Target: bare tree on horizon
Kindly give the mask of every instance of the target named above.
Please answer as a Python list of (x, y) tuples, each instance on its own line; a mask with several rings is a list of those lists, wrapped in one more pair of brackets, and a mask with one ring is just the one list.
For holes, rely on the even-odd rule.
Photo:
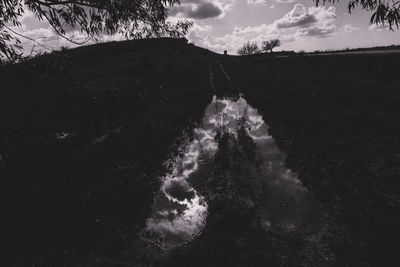
[(267, 52), (268, 52), (272, 53), (274, 48), (279, 47), (281, 45), (281, 41), (278, 39), (271, 39), (273, 40), (264, 41), (262, 44), (262, 51)]
[(259, 54), (260, 52), (260, 51), (256, 42), (250, 43), (250, 41), (246, 42), (241, 48), (238, 49), (237, 54), (240, 55), (248, 55)]

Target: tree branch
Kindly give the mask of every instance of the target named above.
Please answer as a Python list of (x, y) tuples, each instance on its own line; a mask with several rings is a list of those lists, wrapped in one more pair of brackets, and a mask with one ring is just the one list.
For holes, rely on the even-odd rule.
[(34, 39), (24, 35), (17, 32), (5, 25), (4, 26), (4, 27), (13, 33), (21, 37), (29, 40), (32, 41), (43, 48), (49, 50), (54, 50), (54, 48), (50, 47), (51, 46), (44, 45), (40, 43)]

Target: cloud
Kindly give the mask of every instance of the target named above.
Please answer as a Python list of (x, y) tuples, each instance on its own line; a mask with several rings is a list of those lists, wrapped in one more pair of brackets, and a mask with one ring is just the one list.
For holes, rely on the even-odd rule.
[(347, 33), (351, 33), (356, 31), (360, 29), (350, 24), (347, 24), (343, 26), (338, 30), (341, 32)]
[[(240, 45), (247, 41), (254, 41), (259, 43), (266, 40), (277, 38), (281, 40), (283, 44), (295, 41), (304, 40), (325, 38), (334, 34), (337, 29), (334, 23), (337, 18), (335, 7), (310, 7), (308, 8), (301, 4), (296, 4), (290, 11), (281, 18), (276, 20), (270, 24), (262, 24), (254, 26), (242, 27), (235, 27), (231, 33), (218, 37), (211, 35), (211, 30), (206, 30), (199, 28), (193, 28), (188, 36), (189, 40), (193, 41), (197, 44), (215, 51), (220, 51), (227, 50), (234, 53)], [(350, 26), (346, 26), (345, 30), (351, 30)]]
[(198, 20), (218, 17), (222, 15), (223, 11), (222, 7), (217, 4), (217, 2), (202, 0), (186, 0), (182, 1), (181, 5), (170, 8), (169, 13), (170, 16), (174, 16), (194, 19), (198, 19)]
[(322, 38), (330, 36), (336, 29), (334, 22), (337, 18), (336, 11), (335, 7), (331, 6), (327, 8), (323, 6), (321, 7), (311, 7), (307, 8), (301, 4), (296, 4), (292, 10), (288, 12), (285, 16), (279, 19), (274, 22), (277, 28), (283, 29), (288, 28), (296, 28), (296, 32), (294, 35), (298, 37), (311, 37)]
[[(20, 39), (23, 49), (24, 55), (34, 55), (40, 52), (49, 52), (53, 50), (57, 50), (63, 47), (69, 47), (71, 48), (79, 45), (72, 43), (58, 35), (49, 23), (45, 20), (39, 20), (34, 13), (27, 9), (26, 9), (21, 19), (21, 27), (10, 25), (8, 26), (21, 35), (14, 34), (15, 37)], [(70, 29), (65, 32), (67, 37), (76, 41), (77, 42), (82, 42), (88, 40), (87, 44), (91, 44), (95, 43), (95, 40), (89, 40), (87, 35), (75, 29)], [(98, 42), (118, 41), (123, 40), (124, 36), (122, 34), (108, 35), (104, 34), (97, 37)]]
[(207, 2), (199, 5), (195, 10), (191, 10), (188, 12), (188, 16), (189, 18), (202, 19), (210, 18), (219, 16), (222, 12), (222, 10), (211, 2)]
[(299, 36), (306, 36), (322, 38), (328, 36), (334, 32), (336, 28), (336, 25), (334, 24), (328, 24), (324, 25), (315, 25), (310, 27), (304, 28), (299, 29), (296, 34)]
[(180, 201), (184, 201), (185, 199), (190, 200), (194, 198), (195, 196), (195, 191), (189, 187), (185, 181), (185, 183), (179, 180), (173, 180), (169, 182), (169, 183), (165, 188), (165, 193), (166, 193), (172, 197)]
[(297, 2), (297, 0), (275, 0), (275, 2), (285, 4)]
[(265, 4), (266, 2), (266, 0), (247, 0), (247, 3), (250, 5), (254, 5)]
[(368, 29), (372, 31), (389, 31), (390, 29), (389, 25), (384, 23), (379, 23), (381, 24), (371, 24)]
[(311, 7), (307, 9), (304, 5), (300, 4), (296, 4), (292, 10), (287, 13), (284, 17), (274, 22), (278, 28), (304, 27), (311, 24), (328, 22), (337, 18), (336, 13), (336, 9), (332, 6), (328, 8), (322, 7)]
[(40, 28), (46, 28), (50, 27), (50, 26), (47, 21), (43, 20), (41, 20), (41, 21), (36, 18), (33, 12), (28, 9), (25, 9), (25, 11), (21, 19), (21, 23), (24, 31), (34, 30)]
[(274, 22), (278, 28), (289, 28), (293, 27), (306, 25), (309, 24), (314, 23), (318, 20), (313, 15), (308, 13), (306, 8), (305, 6), (300, 4), (296, 4), (293, 9), (282, 18)]
[(280, 4), (289, 4), (297, 2), (299, 0), (247, 0), (247, 4), (251, 6), (266, 5), (270, 7), (270, 8), (274, 8), (275, 7), (274, 5), (275, 3)]

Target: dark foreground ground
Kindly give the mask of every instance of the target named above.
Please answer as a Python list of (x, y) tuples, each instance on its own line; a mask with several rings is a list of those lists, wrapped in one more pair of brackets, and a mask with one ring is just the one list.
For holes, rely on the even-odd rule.
[[(400, 236), (400, 128), (397, 122), (400, 114), (400, 81), (397, 68), (400, 55), (342, 55), (318, 57), (254, 58), (221, 57), (177, 40), (147, 40), (132, 42), (114, 43), (65, 51), (43, 56), (18, 65), (0, 68), (0, 151), (2, 158), (0, 189), (3, 209), (1, 223), (0, 265), (34, 266), (84, 266), (229, 265), (323, 266), (390, 266), (400, 262), (399, 240)], [(218, 95), (224, 95), (236, 90), (214, 63), (218, 58), (233, 80), (242, 90), (248, 102), (262, 114), (280, 148), (286, 155), (286, 166), (298, 173), (300, 179), (322, 205), (327, 214), (328, 222), (323, 239), (332, 255), (323, 262), (310, 262), (306, 255), (291, 256), (294, 251), (303, 249), (296, 236), (277, 241), (278, 237), (266, 236), (262, 239), (256, 231), (243, 233), (252, 244), (235, 246), (235, 240), (229, 240), (230, 245), (212, 258), (200, 251), (212, 251), (214, 240), (203, 243), (208, 237), (201, 237), (193, 246), (165, 255), (137, 238), (153, 205), (153, 198), (160, 185), (159, 178), (164, 172), (163, 162), (176, 152), (184, 130), (190, 137), (190, 131), (203, 115), (203, 111), (214, 95), (209, 80), (209, 59), (215, 68), (215, 82)]]

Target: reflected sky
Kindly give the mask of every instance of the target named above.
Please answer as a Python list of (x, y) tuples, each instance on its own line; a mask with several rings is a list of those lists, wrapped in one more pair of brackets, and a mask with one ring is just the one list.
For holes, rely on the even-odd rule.
[(287, 169), (284, 164), (285, 158), (275, 143), (274, 139), (268, 134), (268, 127), (256, 109), (252, 108), (242, 96), (235, 100), (227, 99), (218, 99), (214, 96), (212, 101), (207, 107), (200, 127), (195, 128), (193, 140), (182, 145), (183, 156), (172, 159), (172, 167), (170, 172), (162, 178), (162, 185), (154, 200), (153, 208), (143, 233), (146, 238), (166, 249), (174, 247), (190, 240), (200, 233), (206, 222), (207, 214), (207, 203), (205, 197), (201, 195), (198, 184), (206, 184), (208, 172), (202, 172), (202, 169), (212, 168), (213, 158), (218, 148), (217, 136), (228, 133), (234, 138), (238, 137), (239, 127), (245, 127), (247, 135), (251, 138), (256, 146), (256, 152), (259, 159), (258, 163), (251, 167), (257, 169), (258, 176), (254, 178), (260, 195), (254, 220), (258, 222), (265, 230), (285, 234), (295, 232), (301, 234), (305, 234), (319, 227), (321, 223), (320, 209), (310, 194), (298, 178), (296, 174)]

